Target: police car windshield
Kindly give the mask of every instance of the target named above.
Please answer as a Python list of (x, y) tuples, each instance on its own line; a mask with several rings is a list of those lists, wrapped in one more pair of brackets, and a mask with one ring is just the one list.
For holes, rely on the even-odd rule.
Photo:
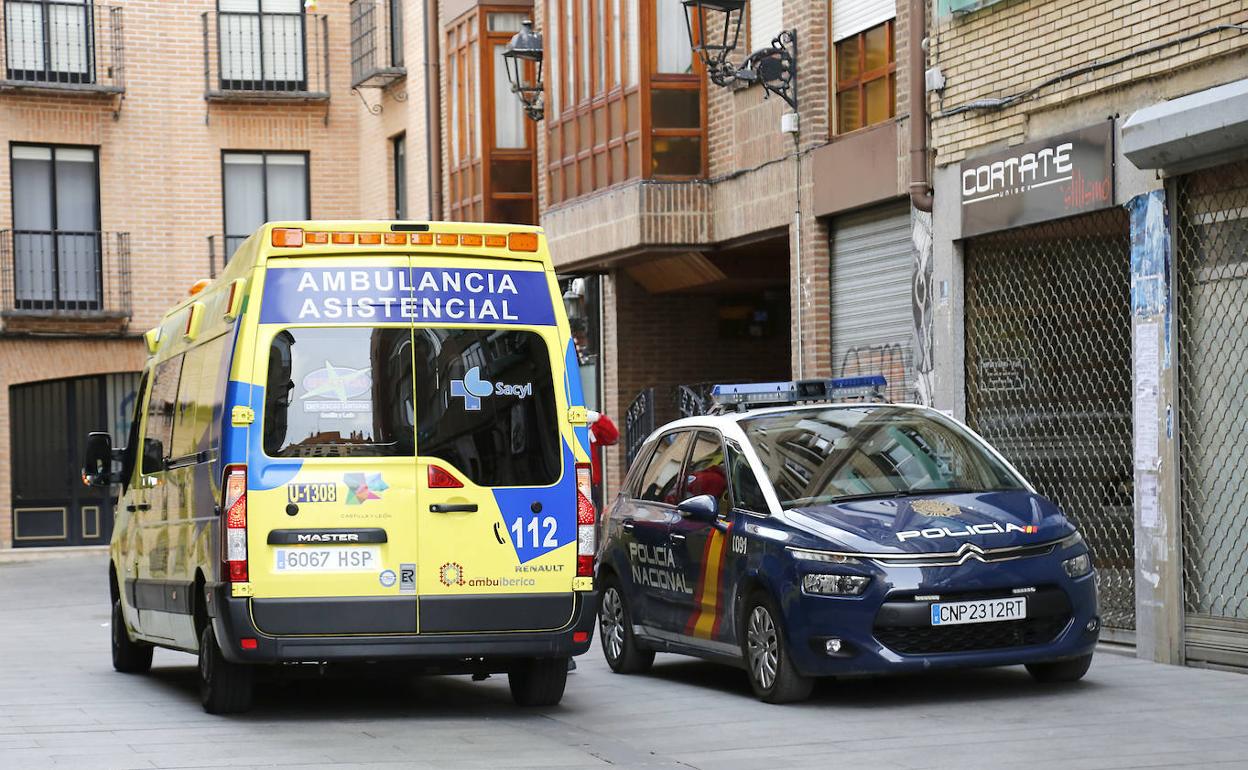
[(885, 405), (799, 409), (741, 419), (740, 424), (755, 449), (783, 509), (860, 499), (897, 497), (915, 494), (967, 493), (1025, 489), (1023, 481), (954, 422), (936, 414)]

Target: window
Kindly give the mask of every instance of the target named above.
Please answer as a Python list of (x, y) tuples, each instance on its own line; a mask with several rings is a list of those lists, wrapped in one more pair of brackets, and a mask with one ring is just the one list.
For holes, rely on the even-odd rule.
[(308, 157), (306, 153), (244, 152), (223, 152), (224, 199), (226, 254), (231, 256), (241, 243), (265, 222), (285, 220), (304, 220), (309, 218)]
[(405, 62), (404, 51), (403, 17), (402, 12), (403, 0), (387, 0), (389, 17), (390, 53), (389, 65), (393, 67), (403, 67)]
[(842, 39), (835, 44), (836, 68), (836, 101), (838, 133), (845, 133), (894, 118), (896, 106), (894, 22), (890, 20)]
[(685, 6), (680, 2), (664, 0), (653, 0), (656, 11), (656, 46), (657, 64), (656, 71), (660, 73), (689, 74), (693, 72), (693, 51), (689, 43)]
[(405, 132), (392, 138), (393, 175), (394, 181), (394, 219), (399, 220), (407, 219), (407, 190)]
[(213, 414), (220, 415), (224, 398), (224, 377), (222, 370), (226, 342), (232, 339), (228, 334), (222, 334), (195, 347), (185, 353), (178, 385), (176, 413), (174, 419), (172, 440), (167, 446), (167, 456), (176, 461), (216, 447), (218, 435), (213, 419)]
[(172, 444), (176, 411), (177, 394), (183, 361), (182, 355), (160, 363), (155, 367), (148, 404), (144, 435), (142, 473), (148, 475), (162, 472)]
[(90, 0), (8, 0), (4, 3), (7, 59), (7, 79), (31, 82), (84, 84), (95, 82), (93, 47), (94, 39)]
[(727, 513), (731, 506), (723, 445), (718, 434), (706, 432), (698, 432), (694, 441), (683, 479), (682, 490), (679, 499), (683, 501), (698, 495), (709, 495), (716, 499), (721, 513)]
[(731, 441), (727, 443), (733, 499), (737, 508), (751, 512), (767, 514), (769, 509), (765, 496), (756, 476), (741, 448)]
[(29, 310), (95, 310), (101, 308), (101, 236), (99, 230), (99, 188), (97, 148), (14, 144), (11, 150), (15, 308)]
[[(416, 408), (420, 456), (439, 459), (455, 467), (475, 483), (484, 486), (542, 486), (555, 483), (562, 474), (562, 442), (558, 430), (557, 404), (549, 350), (539, 334), (520, 330), (440, 328), (417, 328), (414, 333), (414, 358), (418, 398)], [(488, 392), (478, 398), (464, 389), (470, 382), (484, 385)], [(511, 386), (500, 393), (500, 386)]]
[(412, 455), (414, 450), (411, 333), (409, 328), (304, 328), (282, 330), (271, 342), (267, 371), (263, 425), (264, 452), (273, 457), (344, 457)]
[(749, 19), (749, 35), (748, 44), (751, 51), (769, 47), (773, 39), (779, 35), (783, 28), (783, 13), (782, 0), (754, 0), (747, 4)]
[(687, 431), (678, 431), (663, 435), (659, 438), (648, 465), (640, 480), (638, 499), (675, 505), (678, 501), (678, 494), (681, 477), (681, 472), (692, 434)]
[(302, 91), (307, 89), (306, 75), (305, 20), (302, 0), (217, 0), (220, 86), (222, 90), (269, 91)]

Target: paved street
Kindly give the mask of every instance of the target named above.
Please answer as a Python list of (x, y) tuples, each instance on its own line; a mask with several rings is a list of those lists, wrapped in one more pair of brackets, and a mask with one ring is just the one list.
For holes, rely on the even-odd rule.
[(198, 705), (193, 657), (159, 651), (151, 676), (116, 675), (109, 665), (105, 560), (94, 556), (0, 565), (0, 768), (412, 767), (417, 768), (603, 767), (698, 768), (812, 767), (897, 768), (1003, 768), (1248, 767), (1248, 676), (1148, 664), (1121, 655), (1100, 654), (1083, 684), (1040, 688), (1020, 668), (934, 676), (822, 684), (808, 704), (770, 707), (753, 700), (743, 675), (733, 670), (663, 655), (649, 677), (611, 675), (597, 649), (581, 659), (560, 708), (527, 712), (512, 706), (504, 676), (476, 684), (463, 677), (394, 681), (298, 681), (263, 685), (253, 712), (232, 719), (207, 716)]

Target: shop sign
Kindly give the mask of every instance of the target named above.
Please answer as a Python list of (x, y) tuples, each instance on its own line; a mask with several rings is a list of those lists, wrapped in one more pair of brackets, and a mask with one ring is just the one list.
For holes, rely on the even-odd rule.
[(962, 235), (967, 237), (1103, 209), (1114, 205), (1113, 182), (1113, 120), (1055, 137), (1022, 145), (1000, 152), (964, 161), (960, 167)]

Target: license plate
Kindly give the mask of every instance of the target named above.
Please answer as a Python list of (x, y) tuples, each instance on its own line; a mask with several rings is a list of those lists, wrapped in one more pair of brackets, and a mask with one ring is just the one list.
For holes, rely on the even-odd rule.
[(1026, 597), (1008, 598), (931, 604), (931, 626), (982, 623), (1018, 620), (1026, 617)]
[(376, 571), (381, 563), (379, 546), (344, 546), (340, 547), (312, 548), (307, 547), (275, 549), (275, 571), (279, 573), (371, 572)]

